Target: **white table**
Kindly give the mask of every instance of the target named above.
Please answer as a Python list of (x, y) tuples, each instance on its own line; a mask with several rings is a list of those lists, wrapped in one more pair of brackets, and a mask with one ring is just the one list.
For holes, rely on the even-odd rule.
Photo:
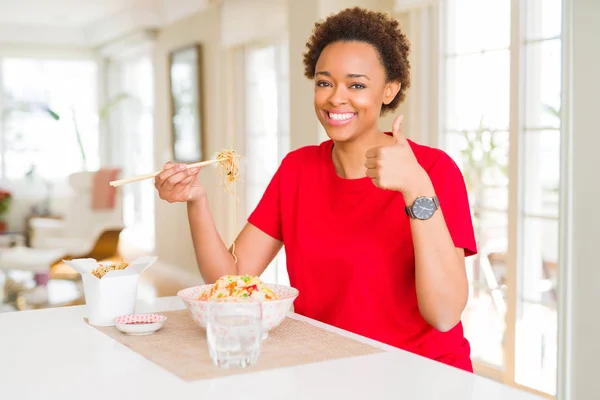
[[(84, 322), (85, 310), (83, 306), (0, 314), (0, 399), (15, 400), (29, 399), (60, 400), (101, 400), (241, 399), (245, 400), (284, 399), (320, 399), (371, 400), (389, 398), (417, 400), (457, 400), (486, 399), (534, 400), (538, 397), (462, 371), (325, 325), (290, 312), (290, 317), (310, 322), (318, 326), (374, 344), (387, 351), (382, 353), (281, 369), (243, 374), (230, 377), (188, 383), (166, 371)], [(157, 312), (182, 309), (183, 305), (177, 297), (159, 298), (153, 304), (139, 303), (136, 312)]]

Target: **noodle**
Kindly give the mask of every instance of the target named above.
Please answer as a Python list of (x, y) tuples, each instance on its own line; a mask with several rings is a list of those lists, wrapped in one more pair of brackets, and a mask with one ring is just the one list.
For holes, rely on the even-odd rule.
[(121, 262), (105, 264), (99, 264), (99, 266), (91, 271), (91, 273), (99, 279), (100, 279), (108, 272), (114, 270), (122, 270), (127, 268), (129, 264), (127, 262), (121, 261)]
[(246, 275), (226, 275), (221, 277), (211, 286), (209, 290), (204, 290), (197, 299), (203, 301), (233, 301), (237, 302), (246, 301), (257, 301), (261, 302), (279, 299), (279, 296), (267, 285), (256, 276)]
[[(225, 192), (233, 194), (234, 198), (234, 209), (233, 213), (234, 223), (234, 231), (237, 227), (237, 212), (236, 205), (238, 200), (236, 193), (236, 183), (239, 179), (239, 155), (234, 151), (225, 149), (217, 154), (217, 159), (221, 161), (218, 164), (219, 174), (225, 186)], [(233, 240), (231, 247), (231, 253), (234, 258), (234, 262), (236, 265), (238, 260), (235, 254), (235, 240)]]
[[(239, 155), (235, 151), (231, 150), (225, 150), (225, 149), (217, 154), (217, 159), (221, 161), (218, 164), (219, 170), (219, 174), (225, 185), (225, 189), (226, 193), (232, 193), (231, 186), (229, 186), (239, 180)], [(234, 187), (233, 193), (235, 196), (235, 185)]]

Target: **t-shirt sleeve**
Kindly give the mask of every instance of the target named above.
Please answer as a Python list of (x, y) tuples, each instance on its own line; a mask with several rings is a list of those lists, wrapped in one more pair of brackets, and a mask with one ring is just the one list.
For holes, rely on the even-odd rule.
[(465, 256), (470, 256), (477, 253), (477, 248), (468, 196), (464, 178), (458, 166), (452, 158), (444, 152), (429, 171), (429, 173), (447, 226), (456, 248), (463, 248), (465, 252)]
[(267, 234), (280, 241), (283, 241), (281, 223), (281, 179), (283, 162), (272, 178), (263, 195), (254, 210), (248, 218), (248, 222)]

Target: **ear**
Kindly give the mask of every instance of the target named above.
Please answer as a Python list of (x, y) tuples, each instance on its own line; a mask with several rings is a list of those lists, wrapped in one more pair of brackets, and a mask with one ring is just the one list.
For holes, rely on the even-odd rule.
[(401, 83), (399, 82), (394, 81), (386, 83), (384, 90), (383, 104), (387, 105), (391, 103), (394, 99), (398, 93), (401, 87)]

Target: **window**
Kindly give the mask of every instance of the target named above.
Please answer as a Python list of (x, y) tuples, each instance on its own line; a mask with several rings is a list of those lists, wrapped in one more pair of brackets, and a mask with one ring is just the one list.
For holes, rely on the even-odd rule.
[[(244, 49), (243, 63), (244, 67), (244, 85), (245, 135), (243, 139), (245, 150), (243, 160), (246, 173), (243, 179), (246, 187), (244, 220), (254, 210), (281, 161), (289, 151), (289, 99), (288, 50), (286, 42), (279, 42), (264, 46), (249, 46)], [(283, 249), (260, 278), (267, 282), (289, 284), (285, 260), (285, 253)]]
[(557, 296), (556, 291), (558, 268), (559, 227), (560, 153), (561, 131), (560, 111), (561, 99), (561, 44), (561, 0), (527, 0), (523, 9), (524, 28), (522, 34), (523, 94), (521, 99), (523, 107), (519, 132), (520, 176), (519, 187), (522, 198), (522, 204), (519, 210), (520, 242), (517, 276), (518, 283), (515, 340), (515, 382), (552, 394), (555, 394), (557, 359)]
[(441, 100), (441, 143), (461, 167), (468, 187), (479, 250), (479, 255), (468, 260), (467, 270), (470, 283), (470, 299), (463, 317), (466, 337), (470, 340), (476, 367), (497, 372), (496, 376), (503, 381), (553, 395), (556, 389), (557, 336), (557, 312), (556, 285), (557, 269), (560, 151), (561, 57), (561, 0), (496, 0), (485, 2), (474, 0), (448, 0), (444, 3), (442, 39), (444, 95)]
[[(447, 2), (446, 21), (447, 36), (444, 56), (445, 88), (442, 144), (454, 158), (461, 167), (470, 196), (479, 254), (476, 258), (468, 259), (468, 274), (471, 285), (470, 299), (464, 321), (466, 334), (471, 343), (473, 358), (498, 368), (504, 368), (503, 345), (505, 329), (506, 299), (505, 292), (506, 276), (503, 258), (507, 251), (508, 199), (508, 171), (510, 71), (510, 0), (495, 0), (484, 5), (482, 1), (453, 0)], [(493, 28), (486, 24), (492, 20)]]
[[(109, 68), (109, 83), (108, 98), (102, 110), (102, 116), (110, 122), (109, 128), (110, 140), (105, 144), (110, 153), (103, 162), (120, 166), (122, 170), (122, 176), (138, 176), (154, 170), (153, 99), (153, 74), (152, 61), (149, 56), (141, 56), (134, 59), (122, 59), (114, 61)], [(123, 195), (123, 217), (126, 228), (123, 233), (123, 241), (139, 250), (150, 251), (154, 249), (155, 238), (154, 234), (155, 230), (154, 210), (155, 190), (152, 179), (121, 187)]]
[(79, 171), (83, 168), (94, 169), (99, 167), (99, 146), (97, 98), (97, 64), (90, 60), (57, 60), (26, 58), (0, 58), (0, 110), (2, 118), (0, 123), (1, 145), (0, 152), (2, 177), (9, 179), (20, 179), (31, 173), (48, 181), (63, 179), (70, 174)]

